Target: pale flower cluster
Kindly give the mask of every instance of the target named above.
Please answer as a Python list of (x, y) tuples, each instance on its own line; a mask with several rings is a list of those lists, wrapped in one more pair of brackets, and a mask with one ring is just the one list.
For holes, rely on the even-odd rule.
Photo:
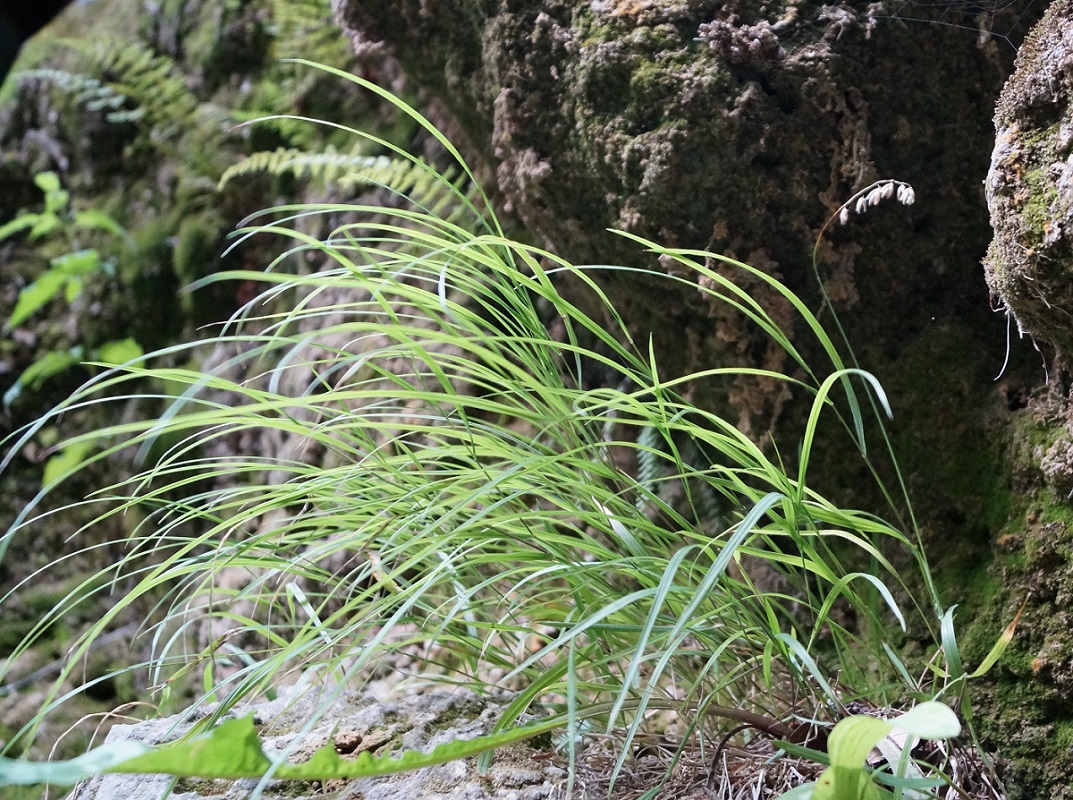
[(838, 213), (840, 223), (845, 224), (849, 221), (851, 205), (857, 214), (864, 214), (870, 206), (874, 206), (886, 199), (895, 196), (902, 205), (912, 205), (915, 200), (915, 193), (911, 185), (902, 181), (890, 180), (883, 180), (875, 183), (861, 190), (843, 204)]

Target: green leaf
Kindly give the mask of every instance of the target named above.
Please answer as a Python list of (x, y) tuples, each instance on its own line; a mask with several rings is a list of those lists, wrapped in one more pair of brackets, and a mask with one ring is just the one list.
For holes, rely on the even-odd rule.
[(6, 326), (9, 329), (16, 328), (37, 311), (56, 296), (66, 283), (68, 277), (55, 270), (47, 270), (35, 281), (22, 289), (19, 293), (18, 299)]
[(47, 193), (45, 199), (45, 214), (55, 215), (58, 212), (64, 210), (68, 207), (70, 200), (70, 194), (65, 190), (61, 189), (54, 192)]
[(46, 194), (59, 191), (62, 187), (57, 173), (50, 171), (44, 171), (35, 175), (34, 179), (34, 183)]
[(107, 365), (119, 365), (124, 364), (140, 357), (144, 354), (144, 350), (135, 339), (129, 337), (124, 339), (111, 341), (100, 346), (95, 352), (93, 359)]
[(860, 769), (871, 752), (879, 741), (894, 728), (890, 722), (872, 716), (858, 715), (841, 720), (835, 727), (828, 741), (828, 750), (831, 760), (831, 768), (849, 767)]
[(93, 249), (85, 249), (63, 255), (51, 260), (52, 269), (69, 276), (90, 274), (100, 269), (101, 265), (100, 253)]
[(809, 782), (797, 786), (779, 795), (775, 800), (812, 800), (817, 784), (816, 782)]
[(64, 287), (64, 296), (67, 303), (71, 304), (81, 295), (84, 285), (82, 279), (78, 277), (69, 277)]
[[(70, 785), (102, 772), (156, 774), (233, 779), (262, 777), (276, 764), (263, 751), (251, 716), (224, 721), (211, 732), (172, 744), (154, 747), (127, 742), (104, 745), (76, 759), (57, 762), (26, 762), (0, 759), (0, 785), (46, 783)], [(556, 718), (469, 740), (456, 741), (438, 746), (428, 753), (408, 752), (396, 758), (387, 753), (378, 757), (364, 751), (354, 761), (341, 758), (330, 743), (316, 751), (309, 760), (298, 764), (280, 763), (273, 772), (273, 777), (280, 779), (320, 780), (387, 775), (427, 767), (477, 755), (485, 751), (530, 738), (562, 727), (563, 720)]]
[(1021, 617), (1027, 605), (1027, 597), (1011, 622), (1005, 629), (978, 668), (969, 677), (976, 678), (986, 675), (1005, 652), (1012, 640)]
[(142, 773), (163, 773), (173, 775), (229, 778), (260, 777), (272, 767), (272, 761), (264, 754), (251, 716), (224, 721), (212, 731), (175, 744), (152, 748), (128, 761), (109, 767), (107, 772)]
[(942, 647), (946, 658), (949, 677), (953, 680), (959, 680), (965, 677), (965, 671), (961, 660), (959, 647), (957, 643), (953, 617), (956, 605), (949, 607), (942, 617), (940, 630)]
[(947, 739), (957, 737), (961, 732), (961, 725), (955, 713), (945, 704), (935, 701), (927, 701), (919, 704), (908, 712), (889, 721), (891, 727), (902, 730), (924, 739)]
[(4, 395), (3, 401), (5, 406), (10, 406), (26, 387), (34, 391), (49, 378), (81, 362), (83, 355), (83, 350), (81, 346), (76, 346), (67, 351), (56, 351), (48, 353), (36, 361), (24, 371)]
[(879, 790), (871, 781), (868, 771), (860, 767), (846, 767), (832, 766), (823, 772), (817, 782), (812, 795), (813, 800), (880, 800)]
[(875, 800), (881, 796), (864, 764), (871, 751), (894, 729), (902, 730), (922, 739), (947, 739), (958, 735), (961, 730), (960, 722), (950, 708), (936, 701), (926, 701), (901, 716), (888, 720), (862, 715), (849, 717), (840, 721), (835, 727), (828, 741), (828, 749), (831, 765), (821, 776), (812, 795), (815, 800)]
[(40, 215), (35, 213), (23, 213), (14, 219), (0, 226), (0, 242), (8, 238), (21, 231), (34, 226), (40, 218)]
[(31, 229), (29, 237), (32, 241), (43, 237), (51, 233), (59, 227), (61, 222), (59, 218), (54, 214), (47, 212), (36, 216), (35, 223)]
[(124, 228), (110, 216), (102, 211), (91, 207), (88, 211), (75, 211), (74, 224), (80, 227), (96, 229), (117, 236), (127, 243), (127, 247), (134, 249), (134, 241)]
[(100, 255), (96, 250), (86, 249), (63, 255), (51, 260), (51, 268), (40, 275), (38, 279), (20, 291), (16, 305), (7, 324), (8, 329), (17, 327), (64, 289), (67, 302), (73, 302), (82, 292), (82, 282), (79, 277), (98, 271), (101, 267)]
[(46, 171), (36, 175), (34, 179), (35, 183), (45, 194), (45, 215), (56, 217), (57, 212), (67, 207), (70, 199), (69, 192), (63, 189), (58, 175), (54, 172)]
[(77, 441), (62, 448), (46, 461), (43, 473), (42, 486), (50, 486), (77, 468), (94, 448), (96, 444), (93, 440), (86, 439)]
[(74, 219), (75, 225), (83, 228), (103, 230), (122, 238), (127, 238), (127, 232), (118, 222), (105, 212), (95, 209), (76, 212)]
[(68, 761), (44, 763), (30, 762), (0, 757), (0, 786), (13, 785), (28, 785), (47, 782), (59, 785), (71, 785), (94, 775), (101, 773), (118, 764), (128, 761), (149, 749), (149, 746), (136, 742), (119, 742), (95, 749), (81, 756)]

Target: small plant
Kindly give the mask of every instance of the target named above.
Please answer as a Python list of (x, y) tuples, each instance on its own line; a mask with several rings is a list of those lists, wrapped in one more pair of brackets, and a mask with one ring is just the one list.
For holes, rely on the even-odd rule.
[(111, 265), (103, 260), (96, 249), (77, 249), (78, 233), (93, 230), (102, 230), (120, 237), (126, 237), (125, 232), (111, 217), (97, 210), (71, 211), (69, 193), (61, 187), (59, 176), (50, 171), (35, 175), (34, 182), (44, 193), (44, 208), (41, 212), (22, 211), (11, 221), (0, 227), (0, 241), (27, 230), (30, 242), (61, 234), (72, 251), (50, 259), (50, 266), (33, 282), (20, 291), (16, 305), (5, 325), (6, 330), (17, 328), (32, 315), (62, 292), (67, 302), (71, 303), (81, 294), (86, 277), (97, 272), (111, 272)]
[[(0, 242), (25, 231), (29, 242), (60, 239), (65, 253), (48, 258), (49, 266), (32, 282), (20, 290), (16, 304), (4, 327), (7, 332), (19, 327), (48, 303), (61, 296), (70, 305), (82, 294), (87, 278), (99, 273), (113, 275), (113, 267), (95, 248), (80, 248), (80, 238), (88, 232), (103, 231), (119, 238), (128, 238), (126, 232), (110, 216), (98, 210), (75, 211), (71, 207), (69, 193), (63, 188), (56, 173), (49, 171), (35, 175), (35, 183), (44, 193), (44, 208), (40, 211), (22, 211), (14, 219), (0, 227)], [(25, 389), (35, 390), (51, 377), (85, 360), (94, 360), (113, 364), (122, 363), (142, 355), (142, 348), (130, 338), (105, 343), (88, 351), (79, 344), (67, 350), (46, 353), (25, 370), (3, 396), (4, 405), (9, 407)]]
[[(961, 731), (960, 722), (951, 709), (941, 703), (930, 701), (919, 704), (909, 712), (888, 720), (868, 715), (854, 715), (839, 721), (831, 732), (827, 745), (829, 766), (815, 783), (806, 783), (780, 795), (776, 800), (878, 800), (901, 797), (922, 798), (935, 796), (924, 791), (948, 785), (946, 780), (927, 777), (913, 761), (911, 754), (920, 739), (941, 740), (958, 736)], [(889, 778), (879, 771), (867, 768), (866, 762), (872, 762), (871, 754), (878, 749), (880, 760), (895, 770)], [(894, 792), (883, 789), (876, 782), (882, 774)]]

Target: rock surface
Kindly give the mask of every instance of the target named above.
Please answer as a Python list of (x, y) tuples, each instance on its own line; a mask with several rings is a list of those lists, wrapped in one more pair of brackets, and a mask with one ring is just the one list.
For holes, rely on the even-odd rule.
[[(409, 0), (392, 4), (336, 0), (336, 11), (361, 50), (386, 47), (416, 84), (435, 96), (494, 171), (505, 204), (560, 254), (576, 263), (635, 264), (644, 257), (634, 243), (605, 231), (615, 227), (670, 246), (712, 249), (777, 275), (808, 298), (817, 295), (810, 255), (823, 225), (852, 194), (878, 179), (895, 178), (914, 185), (918, 202), (910, 209), (890, 205), (826, 229), (819, 253), (829, 294), (839, 309), (862, 363), (878, 365), (943, 322), (975, 332), (995, 326), (978, 265), (989, 238), (980, 187), (993, 139), (989, 116), (1010, 68), (1012, 48), (990, 39), (957, 4), (912, 3), (912, 22), (898, 19), (897, 4), (683, 0), (672, 2), (603, 2), (475, 3), (464, 0)], [(665, 374), (736, 362), (779, 369), (788, 365), (754, 330), (722, 309), (661, 284), (639, 287), (637, 277), (605, 278), (618, 307), (643, 338), (652, 335)], [(780, 411), (778, 393), (765, 386), (760, 392), (741, 389), (727, 399), (758, 438)], [(768, 308), (780, 300), (750, 286)]]
[[(540, 751), (525, 743), (498, 750), (487, 774), (480, 775), (474, 760), (452, 762), (397, 775), (325, 782), (268, 781), (262, 786), (255, 780), (174, 779), (167, 776), (107, 774), (77, 786), (70, 800), (242, 800), (256, 795), (266, 800), (318, 797), (334, 800), (448, 800), (541, 800), (558, 796), (560, 784), (565, 782), (565, 771), (550, 760), (534, 758)], [(267, 753), (287, 751), (291, 761), (300, 762), (331, 741), (341, 755), (425, 750), (458, 739), (469, 739), (489, 732), (504, 707), (466, 693), (433, 693), (380, 702), (370, 696), (356, 693), (311, 695), (291, 692), (274, 701), (241, 707), (235, 713), (240, 716), (253, 715), (261, 731), (262, 744)], [(174, 739), (190, 728), (191, 720), (183, 715), (113, 728), (106, 741), (136, 740), (153, 744)]]
[(1057, 0), (1021, 48), (1014, 73), (1001, 94), (996, 111), (996, 142), (986, 186), (994, 237), (986, 262), (988, 283), (1014, 315), (1023, 331), (1042, 344), (1052, 345), (1068, 360), (1073, 354), (1073, 200), (1073, 1)]

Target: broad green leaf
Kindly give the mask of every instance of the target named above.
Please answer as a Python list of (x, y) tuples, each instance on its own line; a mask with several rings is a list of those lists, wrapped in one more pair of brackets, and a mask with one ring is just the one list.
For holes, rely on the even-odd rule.
[(126, 741), (102, 746), (72, 760), (57, 762), (32, 762), (0, 757), (0, 786), (13, 785), (29, 785), (46, 782), (67, 786), (104, 772), (115, 766), (138, 756), (150, 749), (148, 745), (130, 741)]
[(906, 731), (923, 739), (947, 739), (957, 737), (961, 732), (961, 725), (955, 713), (945, 704), (935, 701), (927, 701), (919, 704), (908, 712), (888, 721), (891, 727)]
[(812, 800), (817, 784), (814, 782), (809, 782), (797, 786), (779, 795), (775, 800)]
[(812, 796), (813, 800), (880, 800), (880, 795), (876, 786), (872, 783), (868, 771), (860, 767), (852, 768), (848, 767), (832, 766), (823, 772), (816, 784)]
[(849, 767), (860, 769), (871, 752), (879, 741), (894, 728), (890, 722), (871, 716), (859, 715), (843, 719), (836, 725), (829, 738), (828, 745), (832, 768), (841, 767)]
[(103, 230), (122, 238), (127, 238), (128, 234), (122, 226), (108, 214), (96, 209), (90, 209), (76, 212), (74, 219), (76, 225), (83, 228)]
[(14, 219), (0, 226), (0, 242), (8, 238), (21, 231), (32, 227), (38, 222), (40, 215), (33, 213), (23, 213)]
[(144, 350), (135, 339), (129, 337), (124, 339), (108, 342), (100, 346), (95, 352), (94, 360), (109, 365), (121, 365), (138, 358), (144, 354)]
[(59, 218), (54, 214), (46, 212), (36, 216), (35, 224), (31, 228), (29, 235), (30, 240), (35, 240), (46, 236), (54, 231), (60, 226), (61, 222)]
[(36, 361), (24, 371), (4, 395), (4, 406), (10, 406), (26, 387), (34, 391), (49, 378), (81, 362), (84, 353), (80, 346), (76, 346), (67, 351), (56, 351), (48, 353)]
[(7, 328), (12, 329), (17, 327), (56, 296), (64, 286), (67, 280), (67, 276), (55, 270), (47, 270), (36, 280), (22, 289), (19, 294), (15, 307), (7, 324)]
[(89, 439), (77, 441), (64, 447), (46, 461), (43, 473), (42, 482), (43, 486), (49, 486), (73, 470), (84, 461), (86, 455), (94, 449), (96, 443)]
[(84, 285), (82, 278), (75, 276), (67, 278), (64, 288), (64, 297), (67, 303), (71, 304), (81, 295)]
[(83, 275), (91, 274), (101, 268), (101, 260), (100, 255), (95, 249), (85, 249), (59, 256), (51, 261), (52, 269), (68, 276)]
[(62, 185), (56, 172), (50, 171), (44, 171), (34, 175), (34, 183), (46, 194), (59, 191)]
[[(263, 752), (252, 717), (224, 720), (212, 731), (177, 743), (153, 747), (125, 742), (104, 745), (77, 759), (58, 762), (26, 762), (0, 759), (0, 785), (46, 783), (69, 785), (102, 772), (154, 774), (159, 773), (179, 776), (233, 779), (263, 777), (276, 763)], [(386, 775), (427, 767), (477, 755), (483, 752), (540, 735), (562, 727), (562, 719), (550, 719), (519, 727), (506, 732), (443, 744), (426, 753), (408, 752), (397, 757), (387, 754), (376, 756), (366, 752), (351, 760), (341, 758), (331, 743), (314, 752), (309, 760), (299, 764), (281, 763), (273, 770), (273, 777), (280, 779), (322, 780)]]
[(34, 182), (45, 193), (45, 214), (52, 216), (57, 212), (67, 207), (70, 199), (69, 192), (63, 189), (58, 175), (51, 171), (36, 174)]
[(153, 748), (129, 760), (109, 768), (107, 772), (140, 773), (161, 773), (173, 775), (228, 778), (259, 777), (270, 769), (273, 763), (264, 753), (251, 717), (226, 720), (210, 732), (173, 744)]
[(890, 720), (863, 715), (849, 717), (840, 721), (835, 727), (827, 743), (831, 765), (821, 776), (813, 795), (814, 800), (871, 800), (881, 797), (865, 766), (866, 758), (882, 739), (895, 729), (902, 730), (923, 739), (947, 739), (958, 735), (961, 729), (959, 720), (950, 708), (936, 701), (928, 701), (919, 704), (907, 713)]
[(45, 213), (53, 215), (67, 208), (70, 202), (70, 195), (68, 191), (60, 189), (56, 191), (47, 193), (45, 199)]

